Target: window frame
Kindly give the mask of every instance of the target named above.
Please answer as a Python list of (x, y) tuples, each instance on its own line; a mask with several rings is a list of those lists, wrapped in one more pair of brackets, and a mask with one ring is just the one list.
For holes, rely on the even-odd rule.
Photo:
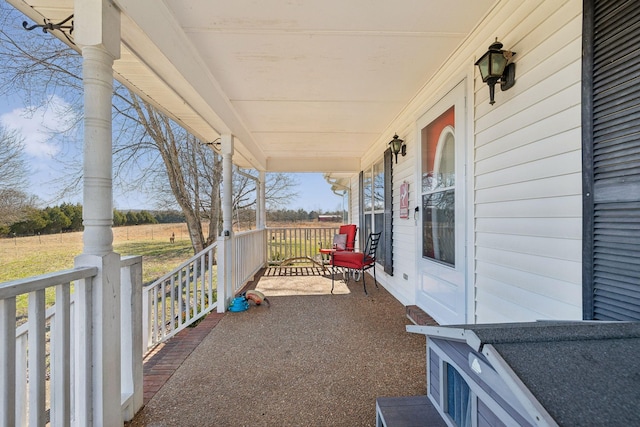
[[(361, 171), (359, 176), (360, 194), (360, 249), (364, 250), (369, 233), (382, 231), (382, 237), (377, 256), (377, 263), (382, 266), (387, 274), (393, 276), (393, 223), (392, 164), (392, 152), (388, 148), (384, 153), (383, 158), (376, 161)], [(383, 200), (377, 203), (375, 195), (382, 196)], [(365, 200), (369, 201), (369, 206), (365, 206)], [(382, 226), (382, 230), (377, 229)]]

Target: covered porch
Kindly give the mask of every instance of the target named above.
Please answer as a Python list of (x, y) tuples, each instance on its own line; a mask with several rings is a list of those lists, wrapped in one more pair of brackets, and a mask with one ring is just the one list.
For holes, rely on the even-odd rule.
[(145, 358), (145, 405), (128, 426), (172, 425), (189, 426), (212, 425), (373, 425), (375, 421), (375, 399), (381, 396), (425, 395), (425, 344), (423, 335), (406, 333), (405, 325), (410, 324), (405, 308), (383, 288), (375, 289), (372, 276), (367, 275), (369, 297), (364, 294), (361, 283), (338, 281), (333, 295), (329, 294), (332, 278), (320, 270), (305, 269), (303, 275), (281, 275), (277, 268), (266, 268), (248, 286), (264, 291), (271, 305), (250, 306), (248, 311), (237, 313), (211, 313), (197, 326), (182, 331)]
[[(84, 253), (75, 261), (85, 283), (77, 311), (89, 327), (71, 332), (64, 314), (63, 353), (82, 356), (81, 374), (74, 378), (67, 364), (59, 368), (64, 397), (57, 414), (62, 424), (118, 426), (140, 408), (139, 348), (168, 338), (205, 311), (223, 317), (151, 400), (135, 422), (149, 425), (254, 424), (370, 424), (375, 396), (424, 394), (424, 343), (406, 333), (406, 305), (420, 305), (442, 324), (592, 318), (592, 265), (589, 229), (583, 233), (583, 219), (592, 220), (591, 175), (582, 176), (582, 149), (590, 153), (590, 141), (581, 141), (581, 113), (592, 113), (591, 101), (583, 103), (582, 45), (583, 3), (578, 0), (528, 2), (507, 0), (388, 2), (305, 1), (264, 4), (249, 0), (236, 2), (123, 0), (7, 0), (35, 22), (58, 22), (74, 16), (73, 48), (82, 54), (85, 98)], [(114, 77), (173, 119), (221, 156), (223, 164), (223, 228), (215, 247), (217, 262), (205, 251), (133, 302), (122, 289), (129, 279), (120, 277), (121, 260), (112, 247), (112, 83)], [(246, 313), (224, 313), (236, 292), (266, 264), (265, 174), (269, 172), (323, 172), (330, 183), (349, 193), (349, 222), (358, 224), (360, 238), (383, 229), (385, 250), (379, 268), (380, 289), (365, 297), (360, 284), (352, 284), (349, 293), (273, 296), (272, 307), (253, 308)], [(14, 302), (17, 289), (0, 292), (0, 342), (7, 350), (0, 357), (0, 424), (25, 418), (8, 410), (26, 394), (14, 386), (25, 382), (16, 376)], [(257, 229), (249, 234), (235, 233), (232, 226), (231, 180), (233, 167), (258, 171)], [(510, 51), (501, 51), (505, 58), (516, 53), (517, 84), (494, 94), (493, 79), (489, 89), (474, 65), (496, 38)], [(36, 332), (38, 379), (44, 390), (44, 319)], [(44, 418), (44, 391), (38, 390), (29, 406)], [(138, 317), (124, 317), (141, 300), (153, 303)], [(40, 284), (21, 289), (40, 305)], [(129, 337), (127, 327), (153, 318), (135, 337)], [(389, 139), (406, 142), (393, 159)], [(63, 284), (65, 302), (69, 292), (66, 275)], [(588, 13), (594, 2), (584, 1)], [(53, 31), (62, 41), (69, 36)], [(628, 217), (637, 218), (636, 206)]]

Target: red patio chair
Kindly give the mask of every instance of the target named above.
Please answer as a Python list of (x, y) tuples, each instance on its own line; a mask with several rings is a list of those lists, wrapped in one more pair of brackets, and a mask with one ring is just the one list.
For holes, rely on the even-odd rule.
[[(340, 226), (338, 234), (342, 234), (346, 235), (345, 247), (341, 250), (351, 251), (355, 251), (355, 242), (357, 231), (357, 226), (354, 224), (349, 224), (345, 225)], [(333, 247), (329, 247), (327, 248), (320, 248), (320, 252), (323, 257), (323, 266), (324, 264), (324, 257), (329, 256), (337, 249)]]
[(376, 254), (379, 241), (381, 236), (381, 233), (371, 233), (368, 237), (364, 252), (346, 251), (335, 251), (331, 254), (331, 258), (330, 262), (332, 266), (332, 286), (331, 293), (333, 293), (334, 285), (335, 267), (341, 267), (351, 269), (359, 270), (362, 276), (363, 286), (365, 294), (368, 295), (366, 287), (364, 271), (373, 267), (374, 277), (374, 283), (377, 289), (377, 282), (375, 270)]
[(346, 234), (346, 240), (345, 251), (355, 251), (355, 242), (357, 231), (357, 226), (354, 224), (341, 225), (339, 229), (339, 234)]

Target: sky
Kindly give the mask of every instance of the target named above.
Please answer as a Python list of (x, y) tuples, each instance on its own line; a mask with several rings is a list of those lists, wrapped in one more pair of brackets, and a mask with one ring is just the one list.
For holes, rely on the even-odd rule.
[[(0, 124), (10, 131), (15, 131), (22, 137), (24, 144), (24, 154), (30, 169), (28, 193), (38, 196), (42, 201), (44, 206), (54, 206), (65, 202), (82, 204), (81, 193), (64, 199), (56, 199), (52, 197), (59, 189), (56, 180), (61, 177), (68, 166), (56, 159), (56, 156), (67, 161), (74, 160), (81, 161), (81, 154), (78, 149), (70, 148), (82, 144), (64, 144), (65, 139), (81, 140), (82, 136), (67, 130), (68, 124), (76, 118), (70, 115), (68, 104), (61, 98), (51, 95), (48, 108), (29, 106), (24, 106), (20, 100), (5, 97), (0, 99)], [(335, 195), (321, 173), (295, 173), (295, 180), (300, 184), (296, 190), (298, 197), (290, 202), (288, 209), (327, 212), (341, 209), (343, 202), (342, 197)], [(130, 193), (124, 194), (114, 187), (114, 207), (119, 210), (140, 209), (155, 209), (154, 203), (146, 194)]]
[(343, 209), (343, 197), (337, 195), (331, 191), (331, 187), (323, 177), (322, 173), (297, 173), (293, 174), (301, 184), (297, 190), (299, 194), (298, 198), (292, 202), (292, 209), (302, 208), (310, 212), (312, 210), (319, 212), (335, 211)]
[(66, 124), (73, 117), (65, 116), (63, 112), (68, 106), (64, 100), (55, 96), (50, 99), (48, 108), (38, 108), (20, 105), (20, 101), (8, 98), (0, 98), (0, 123), (8, 132), (16, 132), (17, 136), (22, 139), (24, 146), (24, 156), (29, 169), (29, 184), (28, 193), (36, 195), (46, 204), (52, 203), (51, 196), (56, 193), (55, 186), (56, 179), (60, 177), (65, 167), (53, 157), (63, 154), (72, 156), (78, 153), (63, 153), (63, 139), (75, 136), (66, 131)]

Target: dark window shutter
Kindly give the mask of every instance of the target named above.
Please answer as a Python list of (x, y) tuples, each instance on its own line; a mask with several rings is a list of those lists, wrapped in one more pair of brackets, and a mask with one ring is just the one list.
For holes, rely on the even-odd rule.
[(365, 239), (368, 237), (363, 234), (365, 234), (364, 229), (365, 220), (364, 213), (364, 172), (360, 170), (359, 177), (359, 226), (360, 230), (358, 234), (359, 236), (359, 247), (361, 251), (364, 251), (364, 247), (366, 243)]
[(584, 314), (585, 319), (608, 320), (640, 320), (640, 2), (624, 0), (599, 1), (584, 0), (583, 112), (584, 250), (583, 256)]
[(385, 150), (383, 162), (384, 164), (384, 237), (385, 241), (384, 248), (385, 252), (384, 261), (384, 270), (388, 275), (393, 275), (393, 219), (392, 174), (392, 160), (393, 156), (390, 149)]

